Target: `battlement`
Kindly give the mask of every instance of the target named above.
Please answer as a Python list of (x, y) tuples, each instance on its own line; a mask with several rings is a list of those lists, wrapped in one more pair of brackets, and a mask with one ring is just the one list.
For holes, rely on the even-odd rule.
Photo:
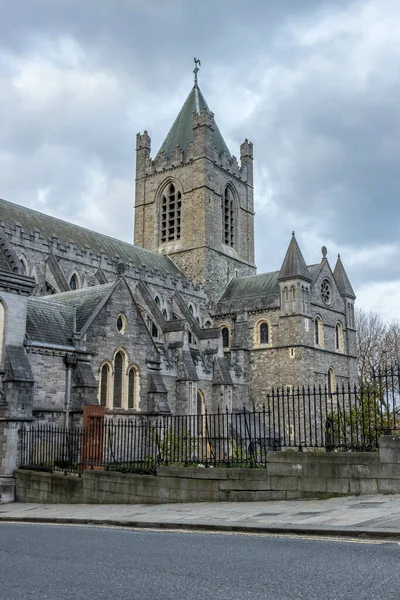
[[(154, 159), (148, 156), (144, 167), (144, 173), (146, 177), (149, 177), (181, 167), (185, 167), (194, 163), (195, 160), (205, 157), (205, 152), (201, 155), (195, 152), (196, 139), (190, 144), (185, 152), (177, 145), (172, 154), (167, 156), (164, 151), (158, 153)], [(215, 165), (230, 175), (245, 183), (248, 181), (248, 167), (247, 162), (243, 162), (239, 165), (237, 157), (224, 151), (219, 151), (214, 145), (208, 152), (207, 158), (213, 161)], [(252, 144), (246, 141), (252, 152)], [(196, 128), (193, 134), (198, 135), (198, 131)], [(241, 148), (241, 158), (244, 156)], [(249, 157), (249, 154), (244, 155)]]

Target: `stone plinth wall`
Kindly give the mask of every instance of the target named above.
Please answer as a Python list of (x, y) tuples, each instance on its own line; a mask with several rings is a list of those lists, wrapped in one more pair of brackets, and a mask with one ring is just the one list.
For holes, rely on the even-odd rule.
[(54, 474), (23, 470), (16, 471), (16, 500), (23, 502), (62, 503), (103, 503), (107, 504), (136, 503), (156, 504), (163, 503), (213, 501), (256, 501), (330, 497), (343, 495), (389, 493), (400, 493), (400, 436), (383, 436), (380, 440), (380, 449), (377, 453), (270, 452), (266, 468), (204, 468), (160, 467), (157, 476), (118, 473), (109, 471), (85, 471), (81, 478), (72, 475)]

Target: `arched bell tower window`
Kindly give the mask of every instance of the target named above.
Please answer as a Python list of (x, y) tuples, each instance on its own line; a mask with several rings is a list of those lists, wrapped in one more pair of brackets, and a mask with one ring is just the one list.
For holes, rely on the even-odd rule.
[(167, 187), (164, 194), (162, 195), (161, 208), (161, 241), (162, 243), (179, 240), (181, 236), (181, 216), (182, 196), (181, 192), (176, 190), (174, 185), (171, 182)]
[(223, 220), (223, 240), (226, 245), (233, 247), (235, 239), (234, 232), (234, 199), (232, 191), (228, 185), (224, 191), (222, 216)]

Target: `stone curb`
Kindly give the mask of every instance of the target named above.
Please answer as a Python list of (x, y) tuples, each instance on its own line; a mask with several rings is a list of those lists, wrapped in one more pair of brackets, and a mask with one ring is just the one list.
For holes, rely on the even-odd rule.
[(0, 516), (0, 522), (35, 524), (45, 524), (107, 526), (141, 529), (184, 530), (210, 532), (222, 532), (260, 534), (273, 534), (342, 537), (380, 539), (400, 539), (400, 529), (386, 530), (373, 530), (365, 528), (357, 528), (313, 526), (306, 527), (298, 525), (278, 525), (274, 526), (254, 525), (220, 525), (211, 523), (153, 522), (125, 520), (101, 519), (58, 517), (22, 517)]

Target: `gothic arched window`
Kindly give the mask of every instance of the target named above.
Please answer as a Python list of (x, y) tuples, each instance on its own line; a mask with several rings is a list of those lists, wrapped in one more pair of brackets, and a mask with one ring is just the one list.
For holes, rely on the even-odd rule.
[(113, 398), (113, 408), (122, 408), (123, 377), (124, 363), (124, 357), (122, 352), (118, 352), (115, 357), (114, 362), (114, 375)]
[(161, 208), (161, 243), (177, 240), (179, 240), (181, 236), (181, 214), (182, 196), (180, 191), (176, 191), (175, 187), (171, 182), (162, 197)]
[(69, 286), (71, 290), (75, 290), (78, 289), (78, 280), (76, 275), (74, 274), (73, 274), (70, 279), (69, 282)]
[(225, 189), (223, 201), (223, 209), (222, 213), (223, 223), (223, 239), (224, 243), (233, 248), (235, 239), (234, 232), (234, 200), (232, 190), (227, 186)]
[(102, 366), (100, 374), (100, 404), (107, 407), (109, 398), (108, 398), (110, 367), (108, 363), (107, 363)]
[(27, 266), (26, 261), (21, 258), (19, 262), (19, 270), (22, 276), (23, 275), (27, 275)]

